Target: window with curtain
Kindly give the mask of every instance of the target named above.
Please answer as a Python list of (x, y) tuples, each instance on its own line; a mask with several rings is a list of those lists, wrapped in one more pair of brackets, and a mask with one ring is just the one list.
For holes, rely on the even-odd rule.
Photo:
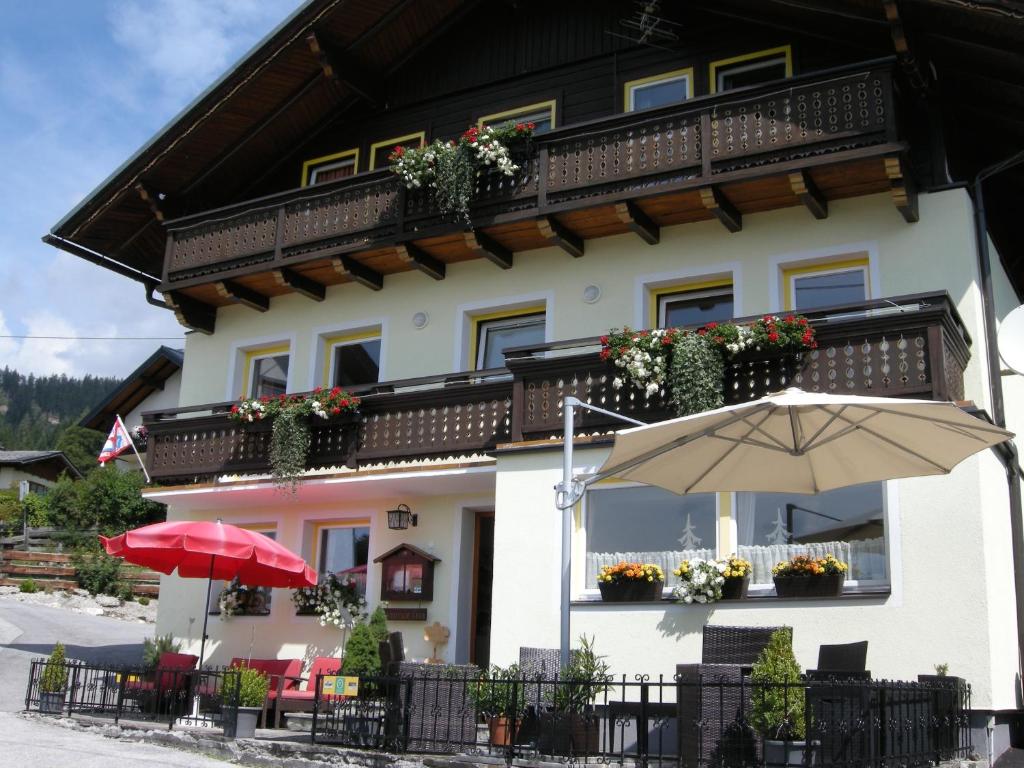
[[(235, 615), (246, 616), (262, 616), (269, 615), (271, 606), (272, 594), (272, 588), (266, 587), (249, 587), (246, 591), (246, 598), (241, 610)], [(230, 582), (220, 582), (214, 584), (210, 594), (210, 602), (208, 606), (209, 615), (220, 615), (220, 597), (224, 589), (228, 586)], [(256, 531), (273, 540), (277, 538), (276, 530), (269, 530)]]
[(366, 526), (340, 526), (323, 528), (319, 532), (319, 540), (317, 544), (317, 569), (320, 574), (352, 575), (359, 584), (361, 593), (365, 594), (369, 547), (370, 529)]
[(799, 554), (821, 557), (829, 553), (849, 564), (848, 580), (864, 583), (885, 583), (888, 579), (885, 532), (884, 487), (883, 483), (870, 483), (813, 495), (773, 493), (737, 493), (737, 511), (738, 555), (754, 565), (752, 584), (772, 584), (772, 566)]
[(665, 571), (668, 587), (679, 581), (671, 573), (682, 560), (696, 558), (713, 558), (717, 556), (717, 494), (695, 494), (680, 496), (652, 486), (633, 487), (592, 489), (587, 493), (585, 505), (586, 529), (585, 584), (587, 589), (597, 589), (597, 576), (602, 566), (615, 564), (621, 561), (655, 563)]

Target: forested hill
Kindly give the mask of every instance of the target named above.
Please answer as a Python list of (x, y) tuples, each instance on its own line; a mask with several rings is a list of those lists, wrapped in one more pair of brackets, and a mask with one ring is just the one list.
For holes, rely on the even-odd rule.
[(81, 378), (54, 375), (43, 377), (21, 374), (5, 366), (0, 373), (0, 444), (9, 450), (38, 450), (55, 448), (62, 433), (67, 426), (74, 424), (96, 406), (121, 381), (117, 378), (86, 375)]

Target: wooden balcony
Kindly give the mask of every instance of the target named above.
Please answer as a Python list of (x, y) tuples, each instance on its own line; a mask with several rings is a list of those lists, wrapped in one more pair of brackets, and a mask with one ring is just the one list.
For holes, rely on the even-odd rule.
[[(616, 368), (600, 359), (596, 338), (511, 350), (506, 355), (507, 368), (376, 384), (361, 388), (363, 402), (359, 418), (325, 422), (314, 419), (309, 468), (344, 466), (356, 468), (391, 461), (453, 458), (492, 453), (502, 444), (523, 444), (561, 434), (561, 400), (568, 395), (651, 423), (674, 415), (662, 397), (647, 399), (637, 392), (612, 388)], [(820, 348), (805, 354), (795, 367), (780, 358), (744, 359), (727, 365), (725, 387), (726, 403), (742, 402), (791, 385), (811, 391), (954, 400), (963, 400), (963, 374), (968, 361), (970, 340), (948, 295), (941, 293), (896, 297), (811, 313)], [(146, 459), (150, 474), (157, 483), (206, 482), (220, 475), (269, 472), (270, 423), (240, 426), (225, 415), (231, 403), (217, 403), (144, 414), (144, 422), (150, 431)], [(607, 417), (585, 411), (579, 421), (579, 434), (598, 435), (622, 426)]]
[(815, 218), (827, 217), (829, 200), (890, 190), (903, 217), (916, 220), (916, 197), (905, 172), (895, 112), (891, 62), (877, 61), (696, 99), (682, 104), (565, 127), (536, 138), (514, 178), (493, 175), (481, 178), (472, 214), (474, 230), (439, 216), (429, 191), (408, 193), (386, 169), (255, 200), (169, 222), (162, 291), (179, 310), (179, 318), (188, 326), (212, 333), (217, 307), (239, 302), (265, 312), (272, 297), (295, 291), (322, 300), (325, 286), (354, 281), (379, 291), (389, 273), (418, 269), (434, 279), (443, 279), (447, 263), (485, 257), (503, 269), (512, 267), (514, 252), (555, 245), (575, 256), (583, 255), (587, 239), (633, 231), (650, 244), (658, 241), (660, 227), (716, 218), (731, 232), (742, 228), (744, 214), (803, 204)]

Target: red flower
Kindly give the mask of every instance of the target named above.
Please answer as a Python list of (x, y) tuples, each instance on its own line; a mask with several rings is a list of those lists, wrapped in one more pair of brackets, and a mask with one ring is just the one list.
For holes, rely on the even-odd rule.
[(602, 360), (606, 360), (609, 358), (610, 354), (610, 350), (606, 348), (605, 348), (601, 350), (600, 355), (600, 359)]
[(699, 328), (697, 332), (698, 335), (702, 336), (706, 335), (706, 329), (702, 328)]
[(342, 407), (348, 407), (351, 401), (347, 398), (342, 398), (338, 404)]
[(333, 397), (340, 395), (342, 391), (341, 388), (336, 386), (331, 389), (330, 394)]
[(515, 126), (515, 130), (518, 132), (522, 132), (527, 129), (523, 123), (517, 123)]
[(531, 131), (535, 129), (535, 127), (536, 127), (534, 122), (528, 122), (526, 125), (527, 129), (531, 130)]
[(393, 154), (396, 158), (400, 158), (404, 156), (405, 152), (405, 147), (400, 145), (396, 145), (393, 150)]
[(606, 335), (600, 337), (600, 342), (601, 344), (606, 346), (608, 345), (609, 337)]
[(779, 334), (773, 331), (768, 334), (768, 340), (773, 343), (779, 341)]
[(721, 335), (717, 335), (713, 337), (713, 341), (718, 344), (722, 344), (724, 341), (724, 337), (720, 336)]
[(669, 335), (664, 335), (661, 342), (663, 346), (670, 346), (673, 342), (673, 338)]
[(786, 323), (791, 323), (795, 322), (796, 319), (794, 315), (790, 314), (791, 315), (787, 315), (784, 319)]
[(350, 400), (351, 405), (354, 407), (360, 406), (359, 405), (362, 400), (358, 397), (352, 397)]
[(475, 127), (471, 127), (463, 133), (463, 137), (470, 141), (475, 141), (478, 136), (478, 129)]
[(233, 414), (237, 414), (240, 410), (238, 405), (232, 405), (230, 412)]
[(261, 396), (260, 398), (260, 402), (265, 403), (271, 402), (270, 401), (270, 397), (268, 396)]
[(705, 326), (709, 331), (718, 327), (718, 323), (713, 321), (708, 323)]
[(278, 398), (280, 402), (284, 402), (288, 399), (287, 398), (285, 394), (281, 394)]
[(806, 326), (808, 325), (808, 321), (805, 317), (801, 317), (799, 320), (799, 324), (802, 326)]
[(337, 415), (341, 413), (341, 409), (338, 407), (334, 407), (330, 410), (332, 414)]
[(318, 386), (312, 391), (316, 394), (319, 394), (324, 389), (320, 386)]
[(773, 316), (771, 315), (764, 315), (762, 319), (765, 323), (769, 323), (773, 322)]
[(619, 354), (621, 355), (625, 355), (629, 349), (625, 346), (623, 346), (619, 348)]

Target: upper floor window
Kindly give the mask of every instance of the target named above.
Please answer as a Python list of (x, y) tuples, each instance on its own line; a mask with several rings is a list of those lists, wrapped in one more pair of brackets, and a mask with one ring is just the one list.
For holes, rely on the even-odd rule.
[(830, 261), (783, 269), (784, 289), (784, 306), (785, 310), (805, 311), (822, 307), (861, 302), (870, 297), (869, 257), (864, 256), (847, 259)]
[(317, 158), (307, 161), (303, 164), (302, 179), (302, 186), (328, 182), (354, 175), (358, 169), (359, 149), (351, 149), (345, 151)]
[(425, 131), (412, 133), (387, 139), (373, 143), (370, 148), (370, 157), (369, 170), (388, 167), (388, 156), (399, 146), (406, 148), (419, 148), (425, 145), (426, 141)]
[(759, 84), (792, 76), (792, 51), (790, 45), (774, 48), (711, 62), (709, 79), (712, 93)]
[(544, 344), (546, 336), (546, 317), (544, 309), (528, 308), (526, 309), (484, 315), (474, 318), (473, 353), (472, 357), (476, 370), (483, 370), (504, 367), (505, 363), (504, 351), (512, 347)]
[(326, 386), (336, 386), (345, 387), (375, 383), (379, 381), (381, 350), (381, 338), (379, 330), (347, 334), (325, 339), (325, 371), (324, 382)]
[(624, 111), (642, 110), (683, 102), (693, 96), (693, 68), (684, 68), (626, 82), (624, 88)]
[(653, 296), (656, 300), (657, 328), (702, 326), (710, 322), (728, 322), (734, 317), (733, 289), (731, 279), (698, 285), (658, 289)]
[(478, 119), (478, 127), (489, 125), (495, 126), (510, 123), (534, 123), (534, 134), (540, 134), (552, 130), (556, 125), (556, 100), (550, 100), (483, 116)]
[(245, 353), (245, 367), (243, 392), (249, 397), (275, 396), (286, 393), (287, 389), (290, 358), (290, 345), (282, 345), (251, 350)]

